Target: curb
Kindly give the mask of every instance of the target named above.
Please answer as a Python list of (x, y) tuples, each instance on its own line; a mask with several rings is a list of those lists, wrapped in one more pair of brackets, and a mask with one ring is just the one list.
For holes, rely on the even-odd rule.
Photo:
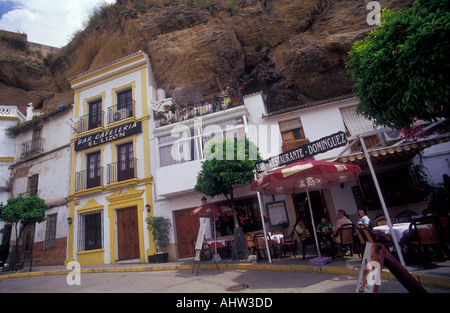
[[(306, 265), (284, 265), (262, 264), (216, 264), (199, 264), (199, 270), (216, 270), (218, 265), (219, 270), (244, 270), (267, 271), (297, 272), (314, 273), (359, 277), (359, 269), (354, 269), (330, 267), (325, 267)], [(189, 265), (169, 265), (167, 266), (143, 267), (115, 268), (101, 268), (80, 270), (79, 274), (108, 273), (146, 272), (158, 271), (181, 270), (193, 270), (193, 266)], [(437, 276), (429, 275), (418, 273), (409, 273), (422, 285), (450, 289), (450, 279)], [(0, 276), (0, 280), (5, 279), (24, 278), (44, 276), (48, 276), (67, 275), (74, 272), (70, 270), (64, 270), (62, 271), (45, 271), (18, 273), (7, 274)], [(380, 277), (385, 280), (396, 280), (395, 276), (391, 274), (388, 270), (384, 269)]]

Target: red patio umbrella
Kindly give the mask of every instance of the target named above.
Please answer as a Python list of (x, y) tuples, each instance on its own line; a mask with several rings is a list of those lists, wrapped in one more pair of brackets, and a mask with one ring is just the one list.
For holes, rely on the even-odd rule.
[(287, 194), (294, 194), (307, 191), (328, 189), (335, 185), (356, 180), (358, 176), (363, 170), (357, 165), (346, 164), (322, 161), (308, 160), (306, 161), (299, 161), (277, 170), (251, 183), (251, 189), (254, 191), (260, 191), (266, 195)]
[[(346, 164), (322, 161), (310, 160), (299, 161), (277, 170), (251, 183), (251, 189), (268, 195), (285, 194), (293, 194), (305, 192), (307, 193), (311, 217), (313, 220), (313, 214), (310, 201), (309, 191), (314, 190), (319, 190), (328, 189), (333, 186), (350, 181), (357, 180), (358, 175), (362, 172), (361, 168), (357, 165)], [(316, 241), (316, 246), (320, 259), (321, 255), (317, 242), (317, 238), (315, 226), (313, 221), (314, 234)]]
[[(216, 223), (215, 219), (216, 215), (232, 215), (233, 213), (232, 209), (228, 206), (224, 205), (220, 205), (216, 203), (205, 203), (207, 204), (203, 204), (192, 211), (191, 211), (190, 215), (192, 216), (207, 217), (211, 217), (212, 215), (214, 222), (214, 234), (215, 242), (217, 241), (216, 232)], [(217, 256), (217, 243), (215, 243), (215, 253)]]
[(220, 205), (216, 203), (207, 203), (200, 206), (193, 210), (190, 214), (192, 216), (209, 217), (213, 215), (213, 214), (218, 215), (229, 215), (233, 214), (232, 209), (228, 206), (224, 205)]

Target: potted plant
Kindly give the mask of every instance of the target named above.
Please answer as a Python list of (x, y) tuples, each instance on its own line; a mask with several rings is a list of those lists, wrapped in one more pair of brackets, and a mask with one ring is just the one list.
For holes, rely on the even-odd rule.
[(149, 257), (149, 263), (153, 259), (153, 263), (163, 263), (167, 262), (168, 258), (168, 253), (163, 251), (165, 247), (169, 244), (169, 232), (171, 225), (172, 227), (171, 221), (169, 218), (161, 216), (151, 217), (147, 218), (148, 230), (152, 231), (157, 248), (158, 252), (154, 255)]

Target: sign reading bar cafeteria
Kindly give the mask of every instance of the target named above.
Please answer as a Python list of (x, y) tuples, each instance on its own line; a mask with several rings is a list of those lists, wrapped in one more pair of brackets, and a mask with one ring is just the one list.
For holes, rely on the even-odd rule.
[(75, 143), (74, 151), (78, 151), (96, 146), (104, 143), (109, 142), (143, 132), (142, 131), (142, 122), (132, 122), (119, 126), (113, 128), (105, 131), (100, 132), (78, 139)]
[(323, 153), (336, 148), (344, 146), (347, 144), (347, 135), (341, 131), (322, 138), (304, 145), (296, 149), (291, 150), (265, 160), (256, 164), (256, 169), (258, 173), (259, 173), (271, 170), (275, 168), (285, 166), (294, 162), (299, 161), (312, 156)]

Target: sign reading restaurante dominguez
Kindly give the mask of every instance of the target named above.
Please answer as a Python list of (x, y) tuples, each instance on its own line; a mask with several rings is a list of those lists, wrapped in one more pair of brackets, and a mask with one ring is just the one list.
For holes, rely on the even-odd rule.
[(324, 153), (330, 150), (347, 145), (347, 135), (341, 131), (322, 138), (304, 145), (296, 149), (291, 150), (265, 160), (256, 164), (256, 171), (260, 173), (268, 171), (278, 167), (285, 166), (294, 162), (299, 161), (318, 154)]
[(109, 142), (143, 132), (142, 131), (142, 122), (141, 121), (137, 122), (131, 122), (127, 124), (118, 126), (113, 128), (84, 137), (81, 138), (75, 141), (75, 151), (78, 151), (96, 146), (104, 143)]

